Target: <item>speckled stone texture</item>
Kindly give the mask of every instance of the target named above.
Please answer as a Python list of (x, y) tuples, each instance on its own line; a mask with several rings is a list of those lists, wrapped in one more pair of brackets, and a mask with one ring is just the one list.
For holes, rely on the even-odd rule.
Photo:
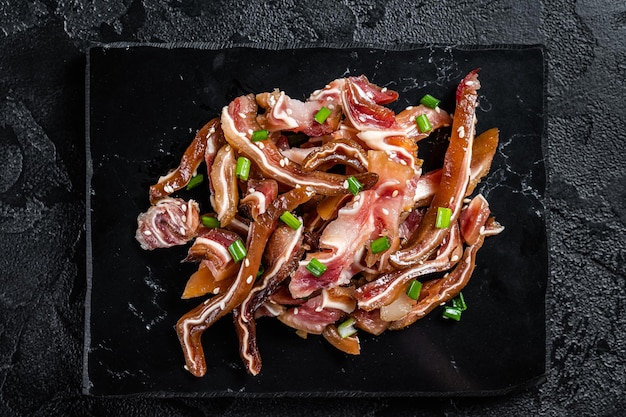
[[(0, 0), (0, 416), (296, 416), (521, 416), (542, 415), (617, 416), (626, 414), (626, 169), (624, 143), (626, 136), (626, 86), (626, 3), (618, 1), (596, 0), (538, 2), (530, 0), (419, 1), (320, 1), (315, 2), (273, 1), (89, 0), (32, 1)], [(405, 43), (466, 44), (545, 43), (548, 63), (547, 122), (548, 189), (546, 201), (551, 268), (547, 298), (547, 380), (538, 387), (506, 397), (431, 399), (210, 399), (109, 399), (86, 397), (81, 394), (83, 307), (85, 288), (84, 52), (91, 43), (119, 41), (156, 42), (195, 41), (248, 43), (265, 42), (361, 42), (374, 45)]]

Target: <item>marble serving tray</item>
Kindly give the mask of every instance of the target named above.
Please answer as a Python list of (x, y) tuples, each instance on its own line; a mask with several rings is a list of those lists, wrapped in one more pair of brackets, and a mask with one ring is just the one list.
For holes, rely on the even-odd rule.
[[(115, 45), (91, 48), (88, 54), (87, 93), (87, 253), (88, 291), (86, 301), (84, 393), (97, 395), (205, 396), (490, 395), (501, 394), (540, 381), (545, 370), (545, 319), (544, 300), (547, 277), (547, 244), (542, 200), (545, 183), (543, 151), (544, 124), (544, 50), (534, 46), (463, 47), (417, 46), (374, 48), (359, 46), (288, 48), (266, 45), (256, 48), (204, 45)], [(425, 92), (443, 99), (441, 107), (453, 112), (455, 86), (467, 72), (479, 66), (481, 84), (477, 131), (499, 127), (501, 141), (489, 175), (478, 188), (490, 202), (492, 212), (506, 228), (502, 235), (487, 239), (477, 258), (477, 267), (464, 293), (469, 307), (459, 323), (442, 319), (439, 310), (404, 331), (387, 332), (378, 337), (361, 335), (361, 356), (347, 356), (328, 345), (320, 336), (303, 340), (278, 321), (264, 318), (257, 323), (263, 370), (257, 377), (247, 375), (238, 357), (236, 336), (229, 315), (205, 333), (203, 340), (208, 366), (207, 376), (197, 379), (183, 369), (184, 359), (173, 327), (178, 318), (200, 301), (179, 299), (186, 281), (195, 266), (181, 263), (187, 248), (144, 252), (134, 239), (137, 215), (148, 208), (148, 187), (175, 165), (197, 130), (235, 96), (280, 88), (299, 100), (337, 77), (365, 74), (371, 81), (401, 93), (395, 110), (416, 103)], [(199, 194), (200, 204), (209, 205), (205, 195)], [(426, 146), (419, 155), (428, 160)]]

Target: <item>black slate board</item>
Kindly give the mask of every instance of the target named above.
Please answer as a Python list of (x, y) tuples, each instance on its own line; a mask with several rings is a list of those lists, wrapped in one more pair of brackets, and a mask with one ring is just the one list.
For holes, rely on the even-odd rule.
[[(348, 48), (268, 49), (134, 46), (91, 48), (88, 58), (88, 129), (87, 148), (88, 180), (88, 283), (85, 349), (84, 392), (97, 395), (147, 394), (160, 396), (357, 395), (494, 395), (540, 380), (545, 368), (545, 325), (544, 298), (547, 276), (547, 251), (542, 199), (545, 183), (542, 143), (544, 132), (544, 76), (543, 51), (540, 47), (454, 48), (438, 47), (395, 49)], [(207, 376), (198, 380), (183, 370), (183, 358), (172, 326), (178, 318), (198, 302), (178, 299), (193, 266), (180, 264), (186, 248), (144, 253), (134, 240), (135, 216), (148, 207), (148, 186), (176, 164), (196, 130), (237, 95), (280, 88), (298, 99), (337, 77), (364, 74), (374, 82), (401, 92), (397, 109), (416, 102), (426, 92), (443, 98), (442, 108), (453, 110), (454, 87), (467, 71), (482, 67), (478, 132), (496, 126), (501, 130), (501, 143), (490, 174), (480, 188), (490, 202), (492, 212), (507, 229), (499, 237), (488, 239), (478, 255), (476, 272), (464, 292), (470, 307), (459, 324), (446, 321), (436, 312), (404, 331), (387, 333), (380, 337), (363, 337), (361, 357), (348, 357), (332, 349), (316, 336), (303, 341), (277, 321), (259, 321), (259, 344), (264, 362), (263, 372), (257, 378), (246, 375), (237, 355), (237, 341), (229, 319), (224, 319), (206, 333), (203, 340), (209, 368)]]

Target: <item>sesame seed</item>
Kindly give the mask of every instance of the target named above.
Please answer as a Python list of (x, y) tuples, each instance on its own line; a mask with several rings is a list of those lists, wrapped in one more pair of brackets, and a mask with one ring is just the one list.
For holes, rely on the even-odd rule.
[(381, 210), (384, 215), (389, 215), (389, 210), (385, 208), (381, 208), (383, 209)]
[(404, 109), (408, 111), (409, 111), (413, 109), (413, 106), (408, 106)]
[(213, 294), (217, 295), (217, 293), (218, 295), (220, 291), (220, 287), (215, 287), (213, 291)]
[(184, 227), (180, 227), (179, 231), (181, 235), (185, 235), (185, 231)]
[(300, 312), (299, 311), (297, 307), (295, 308), (294, 309), (294, 315), (296, 315)]
[(251, 274), (246, 280), (247, 285), (248, 284), (251, 284), (253, 280), (253, 276)]
[(148, 236), (152, 235), (152, 232), (150, 230), (146, 230), (142, 233), (144, 233), (144, 235)]
[(398, 190), (394, 190), (392, 194), (392, 197), (397, 197), (399, 193)]
[(460, 138), (464, 138), (465, 136), (465, 130), (463, 126), (460, 126), (457, 130), (458, 134)]
[(250, 263), (249, 259), (247, 257), (244, 262), (245, 266), (248, 267), (249, 267)]
[(279, 162), (280, 166), (283, 167), (285, 166), (285, 162), (284, 159), (281, 159)]
[(383, 87), (381, 90), (382, 93), (388, 92), (386, 91), (388, 90), (387, 87)]
[(262, 142), (258, 142), (258, 146), (260, 149), (264, 149), (264, 144)]
[(185, 223), (186, 223), (187, 219), (188, 218), (184, 215), (182, 215), (181, 218), (182, 222)]

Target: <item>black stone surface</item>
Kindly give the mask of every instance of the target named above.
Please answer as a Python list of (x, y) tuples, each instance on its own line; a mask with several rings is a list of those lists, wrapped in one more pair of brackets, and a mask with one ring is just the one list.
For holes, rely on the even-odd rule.
[[(97, 395), (145, 394), (155, 396), (405, 396), (478, 396), (502, 394), (542, 381), (545, 368), (545, 290), (547, 282), (547, 245), (542, 202), (545, 185), (542, 145), (544, 130), (544, 53), (540, 47), (456, 48), (410, 47), (379, 49), (358, 47), (281, 49), (255, 48), (223, 48), (210, 44), (198, 44), (193, 47), (114, 46), (90, 48), (88, 57), (88, 142), (89, 199), (87, 226), (88, 280), (85, 391)], [(148, 186), (174, 166), (196, 131), (234, 97), (253, 92), (270, 91), (277, 85), (292, 97), (302, 97), (345, 74), (366, 74), (371, 81), (400, 92), (396, 110), (418, 102), (427, 91), (442, 100), (441, 107), (453, 111), (456, 87), (465, 74), (479, 67), (481, 84), (477, 132), (498, 125), (501, 142), (488, 175), (478, 189), (490, 202), (491, 211), (506, 229), (496, 238), (487, 240), (479, 252), (471, 282), (462, 290), (472, 309), (463, 314), (462, 326), (443, 319), (439, 310), (408, 329), (378, 337), (361, 336), (361, 356), (342, 355), (314, 335), (304, 341), (276, 320), (258, 320), (258, 341), (264, 365), (260, 375), (250, 378), (242, 367), (230, 315), (205, 333), (203, 341), (209, 368), (206, 378), (196, 379), (183, 369), (183, 356), (173, 327), (180, 316), (200, 303), (201, 299), (179, 300), (186, 280), (198, 266), (180, 261), (186, 256), (186, 247), (149, 252), (140, 249), (134, 237), (138, 214), (148, 208)], [(441, 167), (443, 154), (434, 151), (451, 129), (441, 129), (442, 138), (420, 142), (420, 156), (427, 161), (423, 170)], [(211, 210), (202, 186), (192, 192), (181, 191), (177, 196), (197, 199), (202, 212)]]
[[(0, 291), (0, 416), (207, 416), (307, 415), (382, 416), (623, 415), (626, 405), (626, 280), (626, 165), (624, 161), (626, 50), (626, 6), (622, 2), (595, 0), (535, 2), (530, 0), (422, 2), (402, 1), (230, 1), (125, 0), (101, 1), (38, 0), (27, 2), (10, 0), (0, 3)], [(84, 294), (86, 289), (85, 252), (84, 72), (86, 48), (93, 43), (119, 41), (158, 42), (194, 41), (250, 43), (267, 42), (361, 42), (374, 45), (405, 43), (471, 44), (544, 44), (548, 55), (547, 136), (548, 171), (546, 201), (549, 230), (550, 273), (546, 297), (547, 381), (538, 387), (504, 397), (419, 399), (385, 398), (322, 399), (216, 399), (92, 398), (81, 393)]]

